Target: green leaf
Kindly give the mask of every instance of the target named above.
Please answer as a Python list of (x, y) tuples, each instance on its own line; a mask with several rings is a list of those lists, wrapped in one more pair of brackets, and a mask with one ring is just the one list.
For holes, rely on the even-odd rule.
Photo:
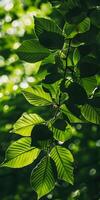
[(39, 86), (35, 86), (32, 88), (30, 87), (24, 90), (23, 89), (23, 93), (27, 101), (31, 104), (35, 106), (46, 106), (52, 104), (52, 100), (49, 94), (45, 92), (44, 91), (42, 87), (38, 85)]
[(66, 3), (67, 8), (72, 9), (79, 6), (80, 4), (79, 0), (67, 0)]
[(74, 82), (70, 84), (67, 89), (68, 94), (71, 102), (73, 102), (75, 104), (80, 104), (78, 105), (85, 104), (86, 103), (88, 98), (87, 95), (87, 94), (84, 88), (79, 84), (75, 82)]
[(1, 165), (2, 167), (7, 166), (5, 167), (17, 168), (21, 168), (30, 164), (37, 158), (40, 152), (41, 151), (37, 148), (31, 147), (31, 138), (29, 137), (24, 137), (26, 138), (22, 138), (18, 140), (17, 141), (12, 143), (8, 148), (6, 152), (5, 159), (3, 163)]
[(37, 114), (41, 117), (46, 121), (50, 120), (53, 116), (54, 118), (54, 116), (56, 112), (57, 108), (53, 108), (55, 107), (53, 105), (50, 105), (46, 106), (34, 106), (32, 107), (32, 111)]
[(67, 21), (64, 26), (63, 32), (64, 32), (66, 38), (73, 38), (77, 35), (76, 26), (77, 25), (71, 24), (70, 25)]
[(90, 18), (88, 17), (86, 18), (82, 21), (82, 22), (78, 24), (77, 29), (78, 29), (78, 33), (84, 33), (88, 31), (89, 31), (90, 27)]
[(80, 55), (78, 49), (76, 48), (73, 53), (73, 62), (75, 66), (76, 66), (80, 59)]
[(52, 142), (53, 134), (46, 125), (42, 124), (38, 124), (40, 125), (37, 125), (33, 128), (31, 138), (32, 136), (32, 145), (35, 146), (40, 147), (38, 148), (44, 147), (42, 148), (47, 147), (48, 147), (50, 142), (51, 140)]
[(66, 127), (67, 123), (63, 120), (65, 119), (58, 118), (58, 120), (57, 118), (53, 124), (53, 128), (54, 126), (56, 128), (64, 131)]
[(97, 108), (100, 108), (100, 96), (97, 96), (91, 99), (89, 99), (89, 104), (90, 102), (91, 106), (93, 106)]
[(96, 124), (100, 124), (100, 116), (95, 107), (90, 106), (92, 105), (87, 104), (85, 106), (84, 104), (81, 108), (81, 112), (84, 118), (88, 121)]
[(38, 61), (40, 61), (45, 58), (49, 56), (50, 55), (50, 51), (46, 48), (42, 46), (39, 42), (39, 41), (32, 39), (31, 40), (27, 40), (23, 42), (21, 46), (16, 50), (16, 52), (21, 60), (22, 60), (26, 61), (30, 63), (34, 63)]
[(80, 73), (81, 78), (89, 77), (95, 75), (100, 71), (100, 67), (98, 63), (95, 63), (95, 61), (90, 62), (90, 61), (85, 62), (87, 61), (83, 61), (81, 64), (81, 61), (78, 65), (78, 66)]
[(36, 191), (38, 195), (38, 199), (39, 199), (43, 196), (49, 193), (55, 186), (54, 171), (52, 166), (51, 159), (48, 157), (44, 157), (36, 167), (36, 168), (33, 169), (31, 176), (31, 183), (33, 190), (35, 190)]
[(91, 23), (98, 28), (100, 28), (100, 10), (98, 9), (93, 9), (95, 10), (91, 13), (90, 17), (91, 19)]
[(75, 123), (82, 122), (79, 118), (72, 114), (72, 112), (70, 112), (68, 108), (67, 108), (65, 104), (64, 103), (61, 107), (62, 114), (63, 112), (69, 120), (70, 122)]
[(51, 151), (50, 155), (51, 157), (54, 161), (56, 165), (59, 179), (63, 180), (69, 183), (73, 184), (73, 168), (72, 164), (74, 160), (73, 161), (73, 157), (70, 151), (67, 149), (60, 146), (55, 146)]
[(50, 84), (55, 83), (55, 82), (60, 80), (62, 77), (60, 73), (56, 73), (56, 77), (55, 74), (50, 74), (46, 76), (44, 81), (43, 82), (43, 83)]
[(85, 32), (89, 31), (90, 27), (90, 20), (88, 17), (86, 18), (78, 24), (77, 25), (75, 24), (71, 24), (67, 22), (65, 23), (63, 31), (65, 35), (66, 38), (74, 38), (77, 34), (81, 33), (85, 33)]
[(89, 94), (90, 95), (97, 86), (97, 81), (95, 76), (90, 77), (82, 78), (81, 81), (88, 95)]
[(65, 129), (66, 130), (61, 130), (54, 127), (51, 127), (51, 129), (53, 133), (53, 137), (57, 140), (63, 142), (64, 142), (71, 138), (73, 134), (74, 130), (75, 129), (68, 124)]
[(30, 136), (31, 134), (31, 132), (34, 126), (38, 124), (43, 123), (44, 121), (39, 115), (35, 114), (30, 114), (24, 113), (17, 121), (14, 125), (13, 130), (14, 132), (23, 136)]
[(36, 18), (35, 16), (34, 20), (35, 18), (35, 31), (38, 37), (41, 44), (46, 47), (50, 49), (61, 49), (64, 43), (64, 37), (62, 35), (62, 30), (60, 28), (53, 20), (45, 18)]

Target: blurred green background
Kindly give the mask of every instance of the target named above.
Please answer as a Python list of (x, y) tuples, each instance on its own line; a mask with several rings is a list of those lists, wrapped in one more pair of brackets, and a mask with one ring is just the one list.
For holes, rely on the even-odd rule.
[[(16, 120), (20, 117), (22, 113), (28, 110), (31, 111), (33, 107), (26, 101), (21, 93), (21, 89), (28, 87), (29, 84), (33, 84), (36, 80), (34, 79), (39, 63), (34, 64), (30, 64), (19, 60), (15, 52), (15, 51), (23, 40), (27, 39), (32, 37), (34, 26), (33, 15), (38, 16), (50, 16), (53, 10), (52, 6), (49, 1), (33, 0), (0, 0), (0, 162), (4, 160), (5, 151), (10, 143), (15, 140), (19, 137), (11, 133), (12, 126)], [(56, 185), (56, 189), (46, 197), (41, 198), (43, 199), (62, 200), (100, 200), (100, 140), (99, 133), (100, 127), (95, 125), (88, 124), (82, 125), (77, 123), (75, 134), (72, 139), (65, 143), (74, 155), (75, 161), (75, 168), (74, 172), (75, 176), (75, 181), (74, 186), (67, 185), (61, 181)], [(30, 186), (30, 181), (29, 179), (31, 170), (33, 165), (20, 169), (14, 170), (16, 169), (2, 168), (0, 170), (0, 200), (36, 200), (36, 194), (32, 190)], [(55, 13), (53, 16), (56, 17)]]

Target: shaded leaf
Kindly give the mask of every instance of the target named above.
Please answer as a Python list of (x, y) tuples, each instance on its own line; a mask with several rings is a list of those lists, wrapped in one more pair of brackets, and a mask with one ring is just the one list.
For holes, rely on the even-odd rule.
[(89, 99), (89, 103), (93, 106), (99, 108), (100, 108), (100, 97), (98, 96), (96, 97), (95, 97), (91, 99)]
[(100, 71), (100, 66), (97, 64), (93, 62), (85, 62), (85, 61), (81, 63), (80, 62), (78, 66), (80, 73), (81, 78), (88, 77), (95, 75)]
[[(64, 103), (61, 107), (62, 114), (63, 112), (65, 116), (66, 114), (66, 118), (68, 118), (69, 121), (73, 123), (77, 123), (82, 121), (81, 120), (71, 112), (69, 110)], [(66, 120), (67, 120), (68, 119), (66, 119)]]
[(88, 17), (86, 18), (79, 23), (77, 24), (71, 24), (67, 22), (65, 23), (63, 31), (67, 38), (74, 38), (77, 34), (81, 33), (85, 33), (85, 32), (89, 31), (90, 27), (90, 20)]
[(62, 119), (58, 119), (54, 121), (56, 122), (53, 123), (53, 127), (55, 127), (56, 128), (64, 131), (66, 127), (67, 123)]
[(36, 146), (40, 148), (47, 148), (50, 144), (51, 139), (52, 141), (53, 135), (53, 134), (46, 125), (42, 124), (38, 125), (37, 125), (33, 128), (31, 136), (32, 138), (32, 146)]
[(87, 95), (85, 89), (79, 84), (74, 82), (70, 84), (67, 89), (68, 94), (71, 102), (73, 102), (75, 104), (83, 104), (87, 102)]
[(46, 47), (52, 49), (61, 49), (64, 43), (64, 37), (62, 35), (62, 31), (56, 23), (52, 20), (45, 18), (36, 18), (35, 16), (34, 20), (35, 18), (35, 31), (38, 37), (41, 44)]
[(69, 24), (67, 21), (64, 26), (64, 27), (63, 31), (67, 38), (74, 38), (75, 37), (77, 33), (76, 29), (76, 25), (72, 24)]
[(44, 81), (43, 82), (43, 83), (50, 84), (54, 83), (62, 78), (61, 74), (57, 73), (56, 72), (56, 77), (55, 74), (50, 74), (46, 76)]

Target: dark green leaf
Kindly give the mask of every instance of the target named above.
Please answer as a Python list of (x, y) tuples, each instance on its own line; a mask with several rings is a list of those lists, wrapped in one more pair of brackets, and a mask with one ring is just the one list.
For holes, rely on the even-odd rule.
[(100, 71), (100, 66), (98, 64), (91, 62), (92, 63), (88, 62), (81, 62), (83, 63), (79, 63), (78, 67), (79, 69), (81, 78), (88, 77), (95, 75)]
[(71, 83), (67, 89), (68, 94), (71, 102), (73, 102), (75, 104), (83, 104), (87, 102), (87, 96), (86, 92), (82, 86), (79, 84), (74, 82), (72, 83)]
[(42, 124), (38, 125), (37, 125), (33, 128), (31, 138), (32, 136), (32, 145), (35, 146), (39, 144), (39, 141), (42, 141), (51, 140), (53, 135), (51, 131), (50, 131), (46, 125)]
[(90, 98), (89, 102), (91, 105), (95, 107), (100, 108), (100, 97), (95, 97), (91, 99)]
[(89, 31), (90, 27), (90, 20), (88, 17), (86, 18), (79, 23), (77, 24), (71, 24), (67, 22), (65, 23), (64, 30), (63, 30), (67, 38), (74, 38), (77, 34), (81, 33), (81, 34), (86, 32)]
[(63, 119), (57, 119), (53, 124), (54, 127), (56, 128), (64, 131), (66, 127), (67, 124), (66, 123)]
[[(79, 118), (68, 109), (64, 103), (61, 107), (62, 114), (63, 113), (66, 117), (67, 118), (68, 118), (69, 122), (76, 123), (82, 122)], [(67, 120), (68, 119), (66, 119), (66, 120)]]
[(50, 49), (61, 49), (64, 43), (64, 37), (62, 35), (62, 31), (55, 22), (49, 19), (45, 18), (36, 18), (35, 16), (35, 30), (41, 44), (46, 47)]
[(46, 76), (44, 81), (43, 82), (43, 83), (50, 84), (54, 83), (62, 78), (61, 74), (57, 73), (56, 72), (56, 77), (55, 74), (50, 74)]

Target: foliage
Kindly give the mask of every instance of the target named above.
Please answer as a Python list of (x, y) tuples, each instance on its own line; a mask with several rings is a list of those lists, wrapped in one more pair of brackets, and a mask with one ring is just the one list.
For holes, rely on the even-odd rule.
[[(19, 47), (16, 52), (21, 59), (30, 63), (36, 63), (36, 71), (34, 75), (35, 81), (29, 86), (21, 91), (26, 99), (32, 105), (31, 114), (30, 111), (22, 115), (17, 121), (13, 127), (13, 133), (23, 136), (9, 146), (6, 152), (5, 159), (1, 166), (5, 166), (15, 168), (23, 167), (32, 163), (36, 159), (31, 175), (31, 184), (33, 189), (38, 195), (38, 199), (52, 191), (56, 184), (60, 180), (73, 184), (74, 180), (73, 173), (73, 157), (71, 152), (65, 145), (71, 137), (76, 134), (75, 128), (77, 123), (83, 124), (88, 123), (98, 125), (100, 124), (100, 105), (99, 78), (98, 78), (100, 67), (98, 63), (99, 59), (99, 53), (100, 43), (98, 38), (100, 29), (99, 22), (96, 22), (96, 17), (98, 14), (100, 8), (97, 0), (93, 3), (84, 1), (84, 5), (81, 1), (73, 0), (75, 1), (51, 1), (52, 12), (48, 17), (34, 16), (34, 34), (32, 34), (30, 39), (26, 39)], [(74, 12), (76, 8), (78, 12)]]

